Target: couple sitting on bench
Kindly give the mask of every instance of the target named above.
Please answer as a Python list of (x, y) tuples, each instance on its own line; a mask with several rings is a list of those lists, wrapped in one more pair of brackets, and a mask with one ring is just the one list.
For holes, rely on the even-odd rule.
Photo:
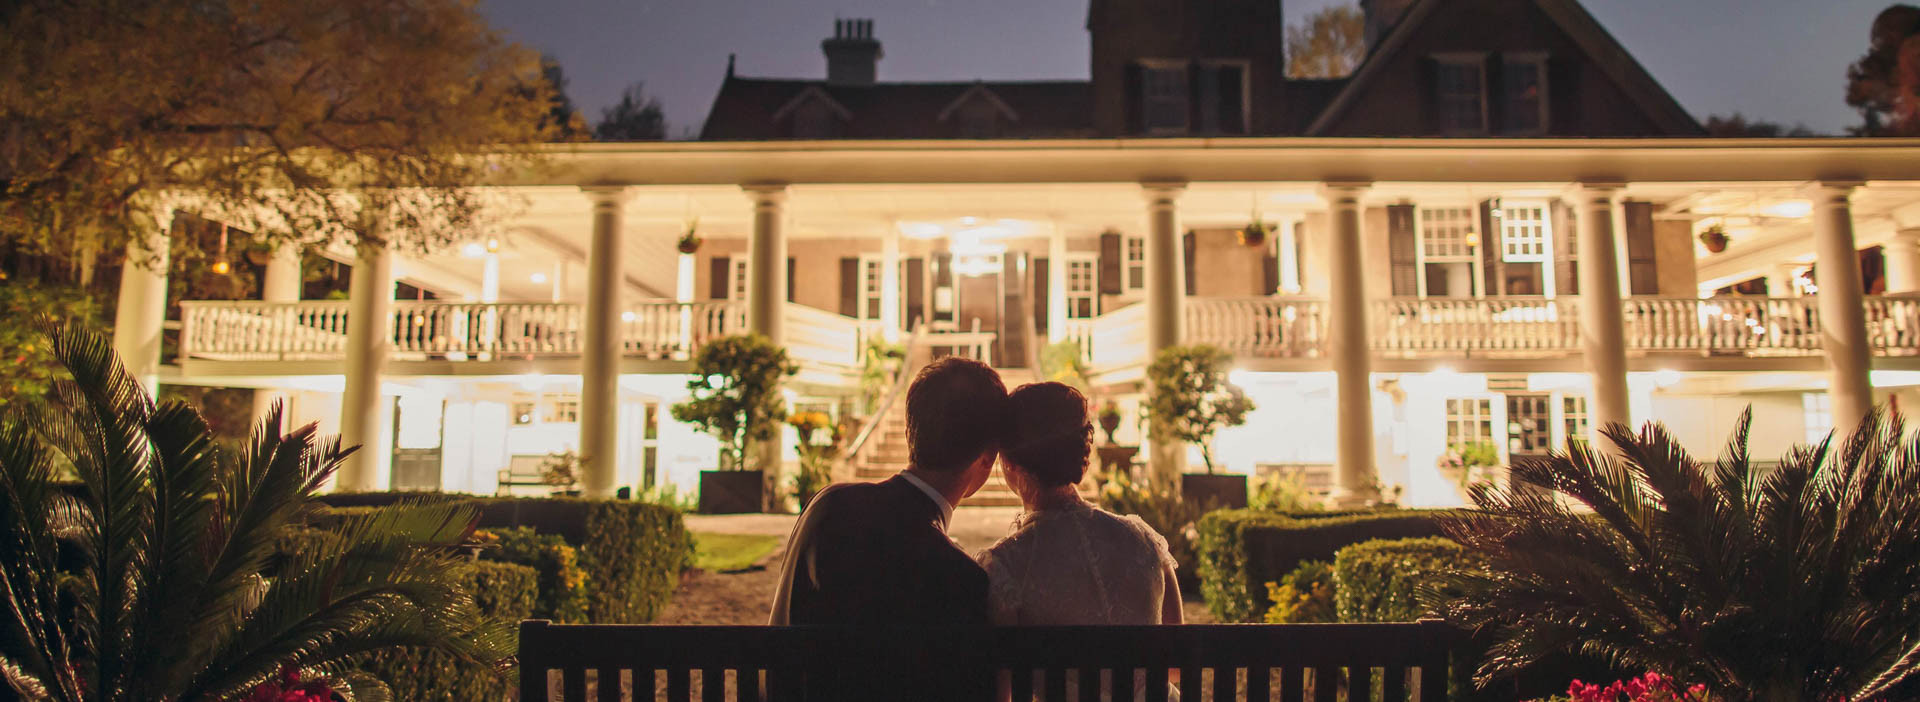
[[(935, 632), (980, 630), (990, 625), (1142, 625), (1182, 623), (1181, 599), (1166, 541), (1138, 518), (1117, 516), (1084, 502), (1077, 489), (1086, 469), (1093, 433), (1085, 397), (1061, 383), (1030, 383), (1009, 394), (996, 371), (976, 361), (948, 356), (921, 371), (907, 392), (907, 427), (911, 467), (882, 483), (834, 485), (817, 496), (796, 524), (773, 605), (771, 625), (844, 627), (856, 630), (915, 628)], [(861, 686), (877, 697), (893, 699), (988, 699), (994, 696), (992, 677), (960, 661), (900, 661), (901, 666), (875, 668), (884, 679), (867, 679)], [(1025, 507), (1008, 536), (975, 557), (965, 553), (945, 534), (955, 504), (986, 484), (996, 460)]]

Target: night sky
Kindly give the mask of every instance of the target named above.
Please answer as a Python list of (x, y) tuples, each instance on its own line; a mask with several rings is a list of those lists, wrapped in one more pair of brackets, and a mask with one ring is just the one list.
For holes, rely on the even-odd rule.
[[(728, 53), (738, 54), (737, 72), (746, 76), (819, 78), (826, 72), (818, 42), (830, 34), (834, 17), (871, 18), (886, 53), (879, 66), (881, 80), (1086, 79), (1089, 39), (1083, 25), (1087, 0), (482, 0), (483, 11), (513, 39), (559, 58), (570, 80), (569, 92), (591, 122), (632, 81), (644, 81), (666, 110), (671, 138), (695, 136), (724, 74)], [(1806, 125), (1821, 133), (1838, 133), (1859, 119), (1844, 102), (1845, 67), (1864, 53), (1871, 20), (1890, 0), (1585, 0), (1586, 7), (1698, 118), (1739, 111), (1751, 118)], [(1284, 7), (1290, 20), (1341, 0), (1295, 0)]]

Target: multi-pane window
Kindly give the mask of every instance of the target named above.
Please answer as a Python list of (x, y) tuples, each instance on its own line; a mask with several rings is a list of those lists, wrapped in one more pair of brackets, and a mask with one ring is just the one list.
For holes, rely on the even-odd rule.
[(1191, 90), (1188, 67), (1183, 64), (1166, 64), (1162, 65), (1144, 65), (1141, 70), (1142, 112), (1143, 127), (1150, 132), (1186, 132), (1189, 128)]
[(1805, 419), (1805, 439), (1808, 444), (1816, 444), (1826, 440), (1833, 427), (1833, 418), (1831, 410), (1829, 393), (1824, 392), (1802, 393), (1803, 414)]
[(1566, 395), (1562, 397), (1563, 421), (1565, 432), (1565, 436), (1568, 441), (1583, 441), (1587, 436), (1590, 428), (1586, 398), (1581, 396), (1571, 395)]
[(535, 422), (535, 403), (529, 401), (513, 402), (511, 407), (512, 423), (516, 425), (529, 425)]
[(1516, 393), (1507, 396), (1507, 440), (1509, 454), (1538, 455), (1548, 453), (1552, 445), (1552, 432), (1550, 395), (1533, 393)]
[(1502, 128), (1504, 132), (1514, 134), (1539, 134), (1546, 130), (1546, 113), (1544, 61), (1541, 57), (1506, 55), (1501, 68), (1502, 95), (1504, 104)]
[(860, 318), (870, 320), (879, 319), (881, 315), (882, 281), (882, 259), (873, 257), (862, 257), (860, 261), (859, 294), (859, 304)]
[(1492, 425), (1491, 400), (1483, 398), (1453, 398), (1446, 400), (1446, 414), (1447, 440), (1449, 446), (1459, 446), (1471, 443), (1489, 442), (1493, 440)]
[(1483, 134), (1487, 131), (1484, 71), (1484, 58), (1479, 56), (1466, 57), (1441, 57), (1437, 59), (1435, 79), (1435, 102), (1439, 126), (1443, 133), (1456, 134)]
[(543, 423), (575, 423), (579, 421), (579, 402), (577, 398), (557, 398), (550, 401), (547, 405)]
[(1066, 283), (1067, 317), (1075, 319), (1093, 318), (1096, 314), (1097, 282), (1096, 276), (1097, 264), (1096, 258), (1080, 256), (1066, 259)]
[(731, 299), (743, 301), (747, 299), (747, 286), (748, 260), (746, 256), (736, 256), (731, 260), (732, 276), (730, 281)]
[(1427, 260), (1458, 259), (1471, 260), (1477, 255), (1469, 243), (1469, 238), (1476, 225), (1477, 213), (1472, 207), (1424, 207), (1419, 210), (1422, 253)]
[(1126, 236), (1124, 240), (1124, 272), (1127, 290), (1141, 290), (1145, 288), (1145, 239), (1141, 236)]
[(1546, 207), (1538, 205), (1508, 205), (1500, 207), (1500, 241), (1502, 260), (1508, 262), (1542, 262), (1548, 260), (1550, 233), (1549, 215)]

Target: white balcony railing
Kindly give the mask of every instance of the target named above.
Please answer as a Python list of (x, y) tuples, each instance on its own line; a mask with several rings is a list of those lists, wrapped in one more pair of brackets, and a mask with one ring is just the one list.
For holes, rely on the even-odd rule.
[(1369, 312), (1371, 347), (1377, 352), (1394, 355), (1497, 354), (1553, 353), (1579, 350), (1579, 323), (1577, 302), (1566, 298), (1484, 298), (1480, 299), (1399, 299), (1374, 301)]
[[(578, 356), (581, 352), (584, 306), (567, 303), (478, 303), (396, 300), (390, 309), (391, 351), (395, 360), (491, 360)], [(335, 360), (345, 356), (348, 302), (340, 301), (303, 301), (294, 303), (183, 301), (180, 356), (216, 360)], [(628, 305), (622, 312), (618, 327), (624, 354), (647, 358), (683, 357), (709, 339), (745, 329), (744, 311), (738, 303), (723, 302), (642, 302)]]
[(1216, 345), (1239, 357), (1315, 357), (1323, 355), (1327, 329), (1326, 304), (1318, 300), (1282, 298), (1191, 298), (1184, 307), (1184, 343)]

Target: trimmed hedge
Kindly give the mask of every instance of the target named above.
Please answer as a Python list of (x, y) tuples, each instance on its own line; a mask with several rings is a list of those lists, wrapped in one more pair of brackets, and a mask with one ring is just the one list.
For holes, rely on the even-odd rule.
[(1373, 540), (1342, 548), (1334, 559), (1335, 605), (1341, 622), (1401, 622), (1417, 620), (1428, 614), (1417, 600), (1418, 590), (1446, 572), (1475, 566), (1483, 561), (1464, 550), (1459, 544), (1444, 538), (1413, 538), (1394, 540)]
[(546, 619), (559, 623), (583, 623), (587, 621), (589, 578), (579, 559), (578, 550), (558, 535), (539, 533), (528, 527), (482, 531), (492, 536), (495, 543), (480, 552), (484, 560), (517, 564), (534, 569), (538, 575), (538, 597), (532, 612), (532, 618)]
[[(394, 700), (511, 700), (517, 688), (515, 676), (505, 672), (463, 662), (445, 653), (422, 650), (404, 650), (371, 654), (359, 668), (388, 684)], [(484, 618), (511, 628), (532, 615), (536, 600), (538, 575), (533, 568), (510, 563), (477, 560), (471, 566), (469, 581), (476, 608)]]
[(1212, 614), (1222, 622), (1257, 623), (1271, 606), (1265, 584), (1278, 581), (1305, 560), (1331, 561), (1341, 548), (1368, 540), (1440, 536), (1437, 520), (1446, 511), (1389, 509), (1385, 510), (1288, 514), (1255, 510), (1218, 510), (1199, 520), (1196, 547), (1203, 595)]

